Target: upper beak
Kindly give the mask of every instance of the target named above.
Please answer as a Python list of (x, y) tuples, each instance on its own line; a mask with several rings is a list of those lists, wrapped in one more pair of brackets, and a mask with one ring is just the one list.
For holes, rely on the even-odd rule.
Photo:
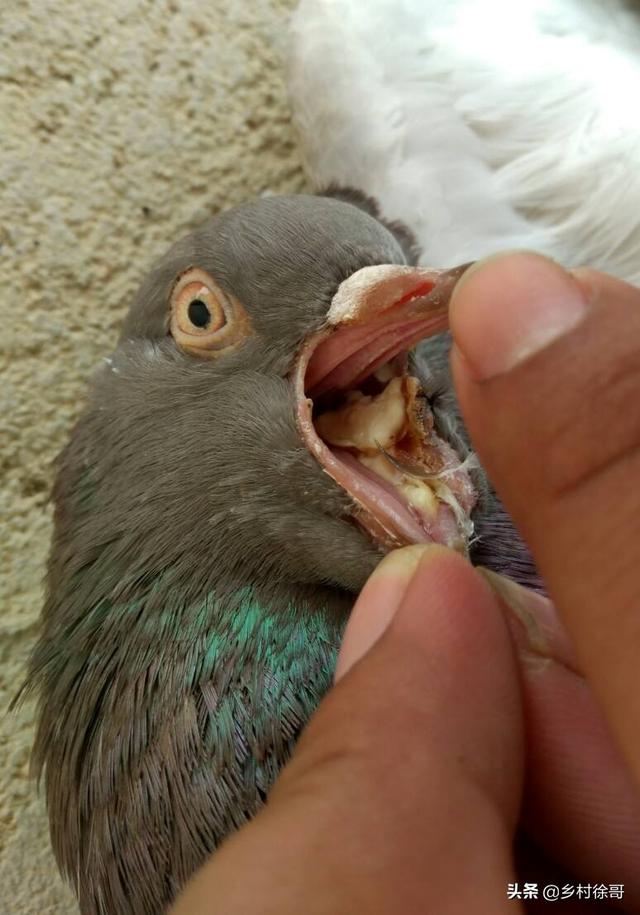
[(445, 331), (448, 327), (448, 307), (453, 289), (470, 264), (466, 264), (447, 270), (439, 270), (397, 265), (379, 265), (362, 268), (340, 284), (328, 311), (326, 328), (312, 341), (305, 376), (305, 392), (315, 398), (333, 388), (343, 389), (357, 384), (400, 351), (408, 351), (420, 340)]

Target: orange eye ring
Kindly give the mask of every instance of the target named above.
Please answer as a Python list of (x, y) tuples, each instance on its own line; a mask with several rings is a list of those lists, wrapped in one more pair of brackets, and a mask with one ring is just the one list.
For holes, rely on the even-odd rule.
[(209, 273), (197, 267), (189, 267), (178, 277), (171, 293), (170, 304), (171, 309), (169, 331), (179, 348), (190, 355), (206, 358), (214, 358), (218, 355), (240, 345), (251, 334), (251, 324), (245, 309), (235, 297), (223, 291)]

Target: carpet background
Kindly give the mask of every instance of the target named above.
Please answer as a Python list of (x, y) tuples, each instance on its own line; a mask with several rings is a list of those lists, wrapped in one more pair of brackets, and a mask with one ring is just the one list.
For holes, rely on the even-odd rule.
[(72, 915), (78, 911), (71, 893), (62, 885), (50, 850), (44, 803), (27, 775), (34, 709), (28, 704), (12, 714), (5, 711), (20, 682), (25, 658), (36, 632), (51, 522), (47, 498), (52, 479), (51, 461), (63, 445), (82, 403), (88, 376), (115, 343), (122, 314), (149, 264), (183, 233), (212, 213), (256, 194), (291, 192), (306, 189), (285, 95), (282, 59), (286, 20), (293, 0), (114, 0), (24, 0), (0, 10), (0, 450), (0, 912), (15, 915)]

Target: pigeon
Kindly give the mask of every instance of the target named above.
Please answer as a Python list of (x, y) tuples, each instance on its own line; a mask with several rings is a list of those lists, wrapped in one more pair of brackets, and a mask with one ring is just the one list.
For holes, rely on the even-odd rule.
[(53, 848), (62, 872), (76, 890), (82, 915), (159, 915), (219, 842), (258, 812), (305, 723), (329, 687), (345, 622), (359, 590), (385, 551), (414, 542), (441, 542), (524, 581), (536, 575), (532, 563), (476, 463), (459, 416), (447, 368), (447, 304), (464, 266), (445, 270), (418, 268), (412, 236), (402, 225), (384, 221), (373, 201), (354, 191), (334, 189), (325, 194), (259, 198), (217, 216), (175, 244), (146, 277), (125, 319), (117, 347), (94, 374), (86, 406), (58, 460), (54, 488), (55, 522), (41, 632), (31, 659), (25, 690), (39, 696), (34, 765), (44, 779)]

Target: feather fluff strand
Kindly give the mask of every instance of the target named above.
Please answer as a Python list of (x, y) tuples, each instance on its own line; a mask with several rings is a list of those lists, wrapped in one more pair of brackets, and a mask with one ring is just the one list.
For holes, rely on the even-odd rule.
[(588, 263), (640, 284), (640, 125), (636, 106), (640, 95), (640, 4), (625, 0), (479, 0), (302, 0), (292, 20), (289, 49), (289, 87), (308, 169), (316, 188), (335, 183), (356, 187), (379, 200), (384, 216), (406, 222), (418, 236), (424, 263), (448, 266), (507, 248), (534, 248), (569, 264)]

